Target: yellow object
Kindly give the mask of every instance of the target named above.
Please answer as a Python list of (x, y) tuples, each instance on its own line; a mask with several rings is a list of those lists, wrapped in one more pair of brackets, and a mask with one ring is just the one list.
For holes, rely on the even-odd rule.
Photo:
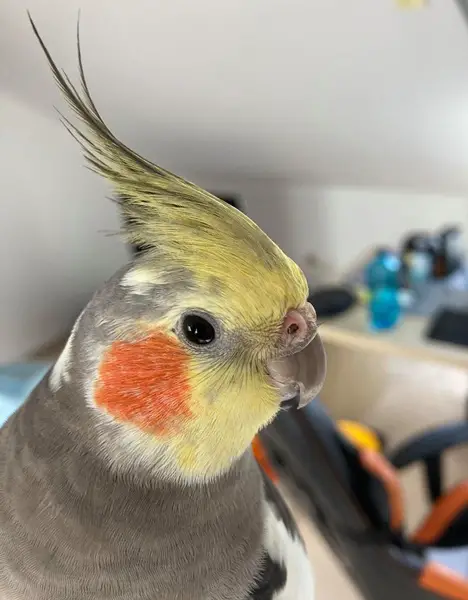
[(379, 452), (383, 452), (382, 444), (378, 436), (369, 428), (356, 422), (344, 420), (340, 420), (337, 424), (340, 431), (348, 440), (360, 449), (370, 449)]
[(398, 7), (406, 9), (424, 8), (427, 4), (427, 0), (396, 0)]

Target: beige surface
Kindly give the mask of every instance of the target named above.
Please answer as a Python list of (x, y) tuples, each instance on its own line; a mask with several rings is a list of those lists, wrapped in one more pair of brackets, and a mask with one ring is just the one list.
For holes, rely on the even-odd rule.
[(404, 357), (411, 360), (423, 360), (468, 369), (468, 351), (451, 344), (446, 344), (429, 340), (424, 336), (429, 324), (428, 318), (412, 315), (406, 315), (399, 326), (392, 330), (386, 332), (372, 333), (369, 330), (367, 312), (365, 307), (358, 305), (348, 311), (332, 319), (324, 321), (319, 330), (324, 342), (347, 348), (351, 351), (361, 351), (381, 353), (394, 356)]

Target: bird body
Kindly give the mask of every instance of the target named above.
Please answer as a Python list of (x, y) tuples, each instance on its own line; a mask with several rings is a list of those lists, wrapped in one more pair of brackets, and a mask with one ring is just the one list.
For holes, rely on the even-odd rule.
[[(89, 165), (112, 183), (128, 225), (124, 235), (148, 250), (118, 272), (98, 290), (77, 321), (56, 364), (22, 406), (0, 430), (0, 600), (310, 600), (313, 596), (313, 577), (301, 538), (279, 493), (259, 469), (250, 447), (255, 434), (272, 420), (281, 406), (307, 403), (319, 390), (325, 375), (325, 359), (312, 307), (307, 304), (307, 283), (299, 268), (247, 217), (195, 186), (142, 158), (118, 141), (102, 120), (89, 94), (79, 53), (82, 96), (55, 64), (32, 24), (64, 96), (87, 129), (83, 132), (69, 122), (68, 127), (82, 145)], [(238, 259), (228, 271), (226, 263)]]

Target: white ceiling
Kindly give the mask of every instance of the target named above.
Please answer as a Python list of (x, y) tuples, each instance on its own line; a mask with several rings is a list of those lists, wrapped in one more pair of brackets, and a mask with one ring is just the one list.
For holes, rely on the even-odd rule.
[(26, 9), (30, 10), (55, 59), (73, 76), (76, 72), (75, 31), (78, 8), (81, 8), (82, 43), (86, 72), (97, 103), (112, 128), (134, 146), (169, 167), (222, 176), (282, 177), (321, 183), (388, 186), (452, 193), (468, 193), (468, 29), (454, 0), (431, 0), (424, 10), (398, 10), (396, 0), (0, 0), (0, 91), (8, 89), (55, 118), (50, 106), (59, 102), (47, 67), (28, 24)]

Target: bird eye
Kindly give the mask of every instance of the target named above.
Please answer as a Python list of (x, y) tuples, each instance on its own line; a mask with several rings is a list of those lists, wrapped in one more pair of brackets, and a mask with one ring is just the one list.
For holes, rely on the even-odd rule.
[(201, 316), (192, 314), (185, 316), (182, 322), (182, 330), (185, 337), (190, 343), (197, 345), (206, 345), (211, 343), (214, 341), (216, 334), (215, 329), (209, 321)]

